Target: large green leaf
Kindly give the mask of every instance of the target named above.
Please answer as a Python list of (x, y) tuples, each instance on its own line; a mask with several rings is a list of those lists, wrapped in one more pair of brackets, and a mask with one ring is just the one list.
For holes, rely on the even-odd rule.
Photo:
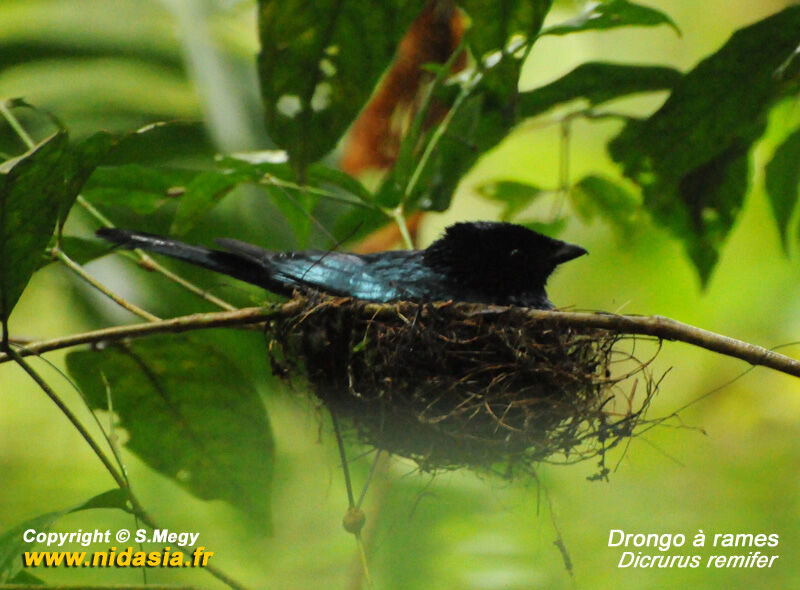
[[(256, 518), (266, 528), (271, 527), (270, 498), (273, 458), (273, 445), (270, 428), (262, 402), (242, 372), (225, 356), (213, 347), (190, 337), (157, 337), (96, 351), (88, 350), (69, 353), (66, 366), (93, 408), (106, 410), (109, 392), (121, 427), (127, 429), (129, 437), (125, 446), (154, 469), (177, 482), (195, 496), (204, 500), (221, 499)], [(108, 393), (102, 375), (108, 381)]]
[(625, 0), (610, 0), (603, 2), (590, 1), (586, 3), (586, 7), (581, 14), (565, 22), (543, 30), (541, 35), (563, 35), (576, 32), (604, 30), (628, 26), (656, 26), (664, 24), (669, 25), (680, 35), (680, 31), (672, 19), (661, 11)]
[[(141, 167), (116, 167), (95, 174), (97, 166), (111, 158), (124, 158), (127, 149), (132, 145), (138, 145), (153, 133), (166, 126), (150, 126), (130, 133), (118, 134), (98, 132), (78, 142), (69, 144), (67, 132), (61, 129), (28, 152), (0, 165), (0, 320), (7, 318), (33, 272), (43, 265), (42, 256), (57, 223), (63, 223), (80, 192), (86, 187), (87, 180), (92, 177), (91, 196), (100, 202), (118, 199), (134, 210), (152, 211), (166, 195), (152, 195), (156, 181)], [(9, 101), (9, 106), (36, 108), (23, 101)], [(135, 190), (142, 186), (146, 187), (150, 192)]]
[(189, 230), (230, 191), (243, 184), (254, 184), (263, 187), (287, 220), (301, 244), (310, 229), (311, 214), (321, 189), (337, 198), (346, 199), (365, 206), (373, 206), (371, 194), (358, 180), (341, 171), (319, 164), (309, 165), (305, 175), (306, 185), (299, 185), (294, 182), (294, 173), (285, 160), (285, 152), (266, 151), (262, 152), (244, 153), (218, 158), (215, 169), (200, 172), (185, 185), (171, 230), (172, 233), (181, 234)]
[(546, 192), (541, 187), (518, 181), (501, 180), (487, 183), (478, 187), (478, 193), (485, 198), (503, 204), (503, 210), (500, 216), (502, 221), (513, 221), (516, 215), (532, 204), (537, 198)]
[(579, 217), (586, 221), (591, 221), (598, 215), (604, 218), (626, 238), (635, 233), (639, 225), (637, 215), (641, 210), (640, 200), (634, 195), (614, 181), (603, 176), (595, 175), (588, 175), (573, 186), (570, 195), (572, 203)]
[(800, 130), (794, 132), (777, 148), (765, 170), (766, 176), (765, 182), (770, 204), (779, 229), (785, 250), (787, 247), (787, 239), (788, 227), (793, 212), (796, 208), (800, 186)]
[(386, 68), (403, 34), (424, 5), (423, 1), (395, 0), (385, 1), (325, 0), (310, 2), (299, 0), (258, 0), (261, 49), (258, 58), (259, 73), (268, 131), (278, 145), (289, 152), (293, 163), (300, 171), (333, 148), (370, 94), (381, 73)]
[(22, 568), (22, 561), (21, 556), (25, 551), (29, 551), (36, 545), (36, 541), (28, 543), (24, 539), (24, 533), (31, 528), (38, 533), (48, 533), (57, 520), (68, 514), (85, 510), (99, 508), (114, 508), (128, 510), (126, 493), (119, 489), (113, 489), (98, 495), (77, 506), (44, 514), (28, 520), (13, 527), (0, 536), (0, 583), (9, 582), (19, 574)]
[(162, 165), (166, 162), (180, 158), (199, 157), (203, 158), (212, 156), (215, 152), (202, 122), (195, 120), (168, 120), (149, 124), (134, 130), (113, 134), (112, 148), (104, 158), (102, 164), (107, 165), (142, 164)]
[(106, 132), (98, 132), (83, 140), (68, 147), (65, 157), (63, 174), (66, 186), (59, 204), (59, 222), (63, 224), (78, 195), (88, 179), (99, 165), (105, 160), (109, 153), (118, 143), (118, 137)]
[(625, 174), (643, 187), (646, 207), (650, 209), (656, 220), (666, 225), (682, 240), (703, 281), (707, 280), (717, 260), (722, 246), (740, 209), (748, 184), (747, 155), (752, 145), (764, 132), (766, 115), (773, 103), (795, 84), (781, 67), (800, 44), (800, 7), (794, 6), (737, 32), (720, 50), (702, 62), (679, 82), (668, 100), (656, 113), (645, 121), (631, 121), (609, 145), (611, 156), (623, 166)]
[(235, 170), (209, 170), (200, 172), (181, 189), (183, 193), (180, 200), (171, 228), (171, 232), (179, 235), (187, 233), (220, 199), (242, 183), (255, 182), (258, 178)]
[(559, 104), (580, 98), (586, 99), (591, 107), (614, 99), (637, 93), (670, 90), (677, 84), (681, 77), (681, 73), (669, 67), (653, 66), (642, 66), (596, 62), (582, 64), (564, 76), (546, 85), (520, 94), (519, 101), (520, 115), (524, 117), (535, 116)]
[(5, 163), (0, 168), (0, 322), (5, 322), (34, 271), (39, 267), (41, 254), (45, 249), (57, 222), (65, 194), (69, 189), (63, 175), (63, 163), (68, 141), (66, 132), (59, 131), (23, 155)]
[(134, 164), (127, 165), (98, 168), (85, 185), (82, 195), (94, 205), (128, 209), (139, 215), (148, 215), (156, 211), (166, 203), (177, 199), (198, 173), (192, 170), (161, 167), (151, 167)]

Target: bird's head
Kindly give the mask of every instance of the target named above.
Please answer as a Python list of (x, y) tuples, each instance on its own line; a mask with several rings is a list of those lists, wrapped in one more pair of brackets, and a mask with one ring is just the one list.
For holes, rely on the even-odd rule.
[(558, 265), (588, 253), (585, 249), (541, 234), (520, 225), (501, 222), (462, 222), (449, 226), (443, 236), (426, 249), (424, 255), (426, 264), (446, 274), (459, 284), (497, 295), (511, 297), (542, 292), (549, 276)]

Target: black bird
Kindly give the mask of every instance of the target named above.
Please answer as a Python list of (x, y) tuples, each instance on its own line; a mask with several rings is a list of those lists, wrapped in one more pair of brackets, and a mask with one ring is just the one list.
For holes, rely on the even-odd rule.
[(312, 290), (374, 302), (451, 300), (550, 309), (554, 307), (547, 297), (544, 285), (557, 265), (587, 253), (585, 249), (543, 235), (519, 225), (499, 222), (462, 222), (449, 226), (442, 237), (423, 250), (397, 250), (364, 255), (317, 250), (276, 252), (231, 239), (216, 239), (224, 251), (213, 250), (146, 233), (107, 228), (98, 230), (97, 235), (125, 248), (139, 248), (186, 261), (225, 274), (288, 297), (295, 290)]

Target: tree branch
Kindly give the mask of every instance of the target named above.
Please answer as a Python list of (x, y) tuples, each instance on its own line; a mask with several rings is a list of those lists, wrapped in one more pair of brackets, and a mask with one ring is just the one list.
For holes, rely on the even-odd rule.
[[(621, 334), (646, 335), (663, 339), (682, 342), (745, 361), (752, 365), (764, 366), (800, 378), (800, 361), (756, 345), (686, 324), (661, 316), (620, 315), (594, 312), (566, 312), (529, 309), (524, 312), (528, 319), (546, 326), (594, 328), (607, 330)], [(286, 302), (266, 307), (248, 308), (232, 311), (197, 314), (166, 320), (110, 328), (59, 338), (31, 343), (19, 351), (19, 356), (27, 356), (84, 344), (93, 344), (162, 333), (176, 333), (209, 328), (244, 326), (279, 318), (291, 317), (305, 310), (309, 303), (305, 297), (296, 297)], [(418, 304), (402, 302), (389, 304), (369, 303), (364, 305), (365, 313), (377, 317), (395, 316), (416, 308)], [(443, 302), (434, 304), (437, 308), (452, 307), (466, 313), (501, 313), (508, 308), (464, 303)], [(5, 354), (0, 354), (0, 364), (11, 359)]]
[[(255, 323), (261, 323), (275, 317), (285, 317), (301, 310), (305, 300), (292, 300), (279, 306), (245, 308), (233, 311), (194, 314), (171, 319), (114, 327), (31, 343), (18, 351), (19, 356), (25, 357), (84, 344), (94, 344), (118, 341), (127, 338), (133, 338), (156, 334), (171, 333), (178, 333), (195, 330), (224, 327), (244, 326)], [(9, 362), (9, 357), (4, 353), (0, 353), (0, 363)]]

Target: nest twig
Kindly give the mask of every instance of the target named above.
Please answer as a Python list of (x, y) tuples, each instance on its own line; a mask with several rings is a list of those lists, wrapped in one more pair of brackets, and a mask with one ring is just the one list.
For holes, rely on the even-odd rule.
[[(361, 441), (417, 462), (424, 471), (466, 466), (496, 470), (509, 474), (542, 461), (569, 462), (601, 456), (601, 475), (605, 475), (604, 451), (632, 435), (657, 388), (645, 362), (639, 360), (620, 343), (631, 340), (611, 330), (556, 326), (534, 320), (524, 309), (470, 304), (402, 304), (379, 309), (352, 299), (325, 298), (309, 302), (295, 314), (273, 320), (271, 327), (279, 352), (272, 360), (277, 371), (303, 364), (316, 395), (348, 424)], [(622, 381), (636, 375), (628, 392), (621, 387)]]

